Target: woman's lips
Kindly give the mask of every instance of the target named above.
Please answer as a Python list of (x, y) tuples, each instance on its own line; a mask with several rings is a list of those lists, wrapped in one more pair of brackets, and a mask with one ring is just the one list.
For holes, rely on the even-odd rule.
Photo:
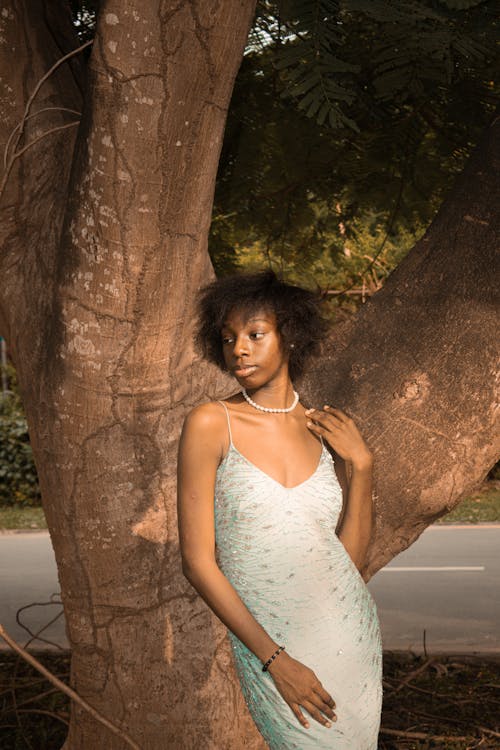
[(247, 377), (253, 373), (256, 369), (256, 366), (250, 365), (251, 366), (237, 367), (233, 369), (233, 374), (237, 376), (238, 377)]

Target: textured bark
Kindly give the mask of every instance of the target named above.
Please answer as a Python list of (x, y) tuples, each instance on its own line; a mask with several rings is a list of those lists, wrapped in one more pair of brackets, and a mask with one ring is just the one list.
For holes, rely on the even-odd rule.
[(500, 117), (496, 117), (429, 229), (377, 292), (345, 326), (336, 328), (322, 357), (303, 391), (313, 403), (334, 405), (352, 415), (376, 456), (374, 468), (374, 497), (376, 505), (376, 526), (363, 575), (366, 580), (401, 551), (413, 543), (429, 524), (448, 512), (481, 483), (500, 455), (498, 365), (500, 352), (498, 329), (500, 258), (499, 248), (500, 224)]
[[(232, 665), (225, 629), (181, 575), (174, 493), (176, 445), (182, 417), (196, 402), (231, 391), (232, 384), (195, 359), (191, 346), (192, 303), (199, 285), (213, 276), (206, 243), (216, 171), (228, 103), (254, 9), (254, 0), (131, 3), (107, 0), (101, 10), (96, 38), (86, 72), (77, 58), (57, 70), (41, 88), (32, 110), (61, 105), (84, 112), (80, 126), (49, 134), (16, 161), (1, 199), (0, 324), (19, 376), (59, 576), (72, 655), (71, 685), (95, 708), (126, 730), (142, 748), (264, 748), (245, 708)], [(377, 524), (366, 579), (413, 540), (423, 529), (484, 477), (500, 451), (494, 411), (493, 264), (494, 232), (497, 227), (497, 145), (489, 135), (426, 236), (346, 329), (334, 332), (333, 344), (302, 390), (314, 403), (330, 402), (352, 413), (376, 455)], [(1, 67), (2, 98), (1, 141), (5, 145), (38, 78), (63, 54), (76, 45), (65, 3), (11, 0), (2, 16)], [(126, 747), (124, 743), (74, 707), (65, 750)], [(28, 121), (21, 147), (37, 136), (36, 128), (53, 129), (76, 116), (52, 110)]]
[[(79, 116), (73, 112), (81, 112), (84, 81), (84, 68), (80, 57), (75, 57), (60, 67), (42, 84), (25, 122), (24, 135), (16, 151), (34, 143), (21, 157), (14, 160), (0, 200), (0, 267), (2, 278), (0, 301), (0, 333), (8, 340), (9, 352), (17, 362), (20, 358), (18, 345), (24, 334), (29, 342), (30, 357), (23, 363), (19, 377), (30, 383), (38, 383), (39, 345), (44, 343), (40, 328), (46, 324), (52, 300), (57, 263), (56, 251), (60, 241), (62, 221), (66, 207), (65, 200)], [(18, 124), (22, 122), (26, 103), (37, 83), (55, 62), (77, 46), (70, 14), (66, 4), (44, 3), (40, 0), (31, 0), (28, 13), (24, 2), (4, 2), (0, 16), (0, 141), (2, 157), (10, 136)], [(70, 123), (77, 123), (66, 129), (47, 132)], [(12, 140), (8, 152), (9, 162), (13, 152)], [(49, 134), (37, 141), (42, 132)], [(2, 163), (1, 176), (5, 174)]]
[[(210, 368), (196, 366), (191, 345), (192, 304), (197, 288), (213, 275), (206, 247), (214, 186), (228, 104), (254, 11), (255, 0), (125, 3), (103, 2), (89, 64), (82, 116), (75, 149), (69, 131), (23, 155), (3, 197), (2, 225), (10, 235), (2, 242), (2, 270), (11, 268), (2, 302), (2, 328), (19, 375), (49, 528), (55, 552), (72, 655), (71, 685), (81, 696), (132, 736), (142, 748), (234, 748), (240, 742), (255, 748), (263, 746), (247, 712), (232, 668), (227, 633), (181, 574), (175, 510), (175, 457), (181, 420), (188, 408), (224, 385)], [(26, 64), (18, 76), (7, 44), (2, 67), (15, 86), (13, 110), (3, 141), (18, 120), (35, 82), (61, 54), (58, 46), (45, 44), (50, 37), (41, 3), (12, 4), (5, 39), (16, 40), (19, 57)], [(125, 743), (74, 705), (65, 750), (126, 747)], [(69, 69), (64, 80), (55, 77), (41, 90), (54, 106), (66, 106)], [(39, 96), (34, 110), (46, 105), (46, 98)], [(69, 48), (78, 46), (72, 35), (68, 36)]]

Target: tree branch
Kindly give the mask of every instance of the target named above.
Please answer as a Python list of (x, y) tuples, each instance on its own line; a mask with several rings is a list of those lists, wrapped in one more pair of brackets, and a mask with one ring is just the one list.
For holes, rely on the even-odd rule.
[(60, 680), (37, 660), (17, 643), (14, 639), (10, 637), (0, 623), (0, 635), (14, 651), (15, 651), (33, 667), (42, 674), (61, 691), (70, 697), (70, 699), (77, 703), (95, 719), (106, 727), (111, 731), (122, 739), (131, 747), (135, 750), (141, 750), (140, 746), (126, 733), (97, 711), (89, 704), (75, 691)]

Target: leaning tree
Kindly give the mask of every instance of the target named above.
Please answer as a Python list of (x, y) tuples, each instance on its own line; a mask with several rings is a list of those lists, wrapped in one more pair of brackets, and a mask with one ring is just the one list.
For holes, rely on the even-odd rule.
[[(255, 0), (149, 0), (142, 2), (106, 0), (101, 4), (90, 56), (86, 62), (65, 1), (5, 0), (0, 16), (3, 175), (1, 184), (0, 327), (17, 370), (58, 571), (72, 657), (71, 687), (123, 732), (120, 737), (74, 703), (65, 750), (126, 747), (125, 732), (142, 749), (264, 747), (245, 709), (233, 669), (225, 629), (181, 575), (175, 512), (175, 449), (183, 416), (196, 402), (230, 393), (231, 383), (198, 360), (191, 346), (193, 304), (199, 287), (214, 276), (207, 248), (214, 187), (227, 110), (255, 10)], [(352, 415), (375, 453), (376, 525), (363, 576), (368, 579), (481, 481), (499, 456), (494, 371), (498, 351), (493, 334), (495, 295), (495, 239), (498, 228), (498, 119), (494, 120), (424, 237), (353, 320), (334, 330), (330, 344), (302, 389), (312, 404), (331, 403)], [(287, 51), (281, 63), (310, 102), (311, 115), (351, 128), (333, 84), (310, 87), (293, 68), (303, 55)], [(342, 73), (321, 32), (308, 36), (298, 24), (296, 39), (320, 39), (310, 55)], [(340, 12), (336, 2), (311, 3), (323, 14)], [(283, 15), (303, 9), (308, 3), (283, 3)], [(371, 4), (349, 2), (351, 13)]]

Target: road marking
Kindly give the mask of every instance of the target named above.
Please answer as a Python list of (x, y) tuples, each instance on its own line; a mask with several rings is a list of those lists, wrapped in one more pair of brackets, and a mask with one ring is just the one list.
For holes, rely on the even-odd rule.
[(425, 530), (429, 529), (440, 530), (442, 529), (451, 530), (459, 528), (460, 529), (496, 529), (500, 528), (500, 524), (493, 522), (486, 522), (482, 523), (467, 523), (463, 524), (449, 523), (442, 523), (440, 524), (436, 523), (428, 525)]
[(383, 571), (422, 571), (484, 571), (486, 566), (387, 566), (381, 569)]

